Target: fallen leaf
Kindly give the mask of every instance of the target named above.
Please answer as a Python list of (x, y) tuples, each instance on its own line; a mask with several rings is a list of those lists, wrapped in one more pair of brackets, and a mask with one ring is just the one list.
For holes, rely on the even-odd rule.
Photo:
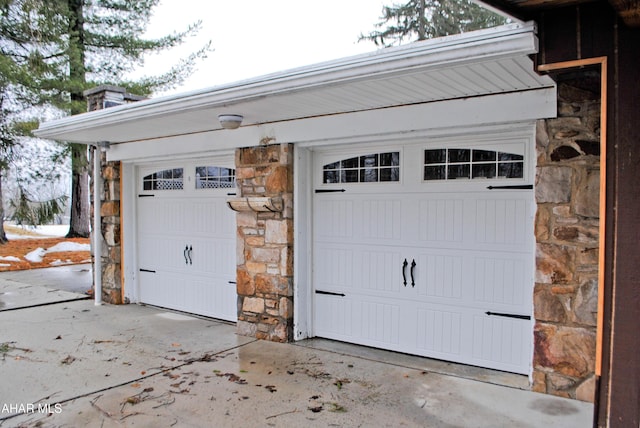
[(146, 373), (146, 371), (141, 371), (141, 375), (145, 375)]
[(135, 388), (139, 388), (141, 386), (140, 383), (134, 383), (130, 385), (132, 386), (131, 387)]
[(174, 347), (179, 347), (181, 346), (180, 343), (172, 343), (171, 346)]
[(140, 397), (136, 396), (131, 396), (133, 397), (128, 397), (126, 400), (127, 403), (134, 405), (139, 403), (142, 401)]
[(72, 363), (76, 360), (76, 358), (70, 355), (66, 356), (60, 363), (68, 365)]

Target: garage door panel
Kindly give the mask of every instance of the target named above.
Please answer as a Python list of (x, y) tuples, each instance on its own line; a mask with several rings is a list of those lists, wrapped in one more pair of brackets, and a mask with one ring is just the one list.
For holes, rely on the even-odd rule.
[(360, 259), (355, 267), (358, 273), (358, 280), (355, 281), (361, 290), (397, 293), (400, 289), (402, 285), (402, 273), (401, 250), (388, 249), (382, 250), (363, 250), (359, 252)]
[(454, 300), (461, 301), (463, 297), (463, 271), (464, 262), (463, 257), (452, 252), (435, 251), (427, 254), (422, 253), (417, 257), (416, 266), (414, 270), (414, 275), (416, 283), (416, 292), (424, 299), (435, 298), (435, 297)]
[(492, 317), (480, 313), (473, 316), (473, 330), (472, 341), (473, 345), (472, 356), (478, 365), (525, 374), (528, 372), (527, 367), (531, 357), (529, 339), (532, 333), (531, 323), (526, 320), (497, 317)]
[(420, 199), (418, 206), (418, 218), (419, 232), (418, 237), (420, 243), (445, 243), (449, 245), (462, 242), (464, 229), (464, 201), (461, 199), (444, 198), (439, 195), (429, 199)]
[(487, 304), (487, 309), (506, 307), (510, 308), (516, 308), (530, 316), (531, 305), (530, 287), (526, 286), (531, 282), (531, 271), (530, 267), (531, 261), (520, 255), (498, 253), (488, 257), (479, 255), (475, 257), (474, 270), (474, 289), (473, 294), (475, 302)]
[(373, 297), (363, 297), (355, 298), (325, 295), (316, 295), (316, 312), (315, 325), (318, 335), (365, 345), (387, 347), (391, 346), (396, 349), (401, 337), (400, 324), (401, 311), (399, 305), (390, 303), (384, 300)]
[[(529, 318), (532, 312), (533, 268), (534, 261), (533, 228), (534, 207), (533, 192), (523, 184), (526, 152), (524, 143), (509, 158), (513, 144), (503, 151), (494, 141), (489, 149), (429, 149), (430, 156), (423, 155), (426, 148), (409, 145), (398, 148), (384, 148), (405, 153), (399, 166), (401, 180), (394, 183), (356, 182), (340, 183), (344, 192), (314, 192), (313, 233), (313, 283), (315, 290), (337, 293), (345, 296), (315, 295), (314, 332), (319, 336), (518, 373), (528, 373), (531, 364), (532, 324)], [(468, 162), (469, 171), (502, 171), (504, 164), (514, 164), (521, 173), (510, 176), (491, 174), (475, 179), (475, 173), (464, 177), (463, 168)], [(339, 155), (322, 153), (314, 171), (317, 180), (322, 177), (326, 159), (337, 160)], [(463, 153), (465, 158), (450, 157), (451, 153)], [(449, 180), (450, 170), (458, 174)], [(347, 162), (343, 168), (356, 168)]]
[(319, 240), (325, 240), (351, 238), (353, 235), (353, 201), (344, 198), (338, 200), (326, 198), (318, 198), (318, 203), (315, 205), (317, 210), (315, 215), (316, 223), (314, 230), (315, 237)]
[(235, 240), (225, 239), (208, 240), (200, 239), (191, 239), (189, 247), (193, 249), (190, 254), (191, 261), (190, 268), (194, 274), (203, 274), (222, 277), (226, 278), (230, 280), (235, 278), (235, 250), (236, 252)]
[[(235, 213), (227, 208), (226, 201), (227, 188), (216, 188), (224, 177), (224, 185), (233, 185), (232, 169), (213, 167), (204, 168), (206, 173), (204, 177), (200, 174), (200, 187), (194, 185), (195, 163), (185, 162), (166, 169), (166, 165), (147, 167), (140, 175), (141, 192), (137, 206), (138, 261), (139, 273), (139, 294), (140, 302), (232, 321), (237, 320), (237, 297), (235, 284), (236, 254), (236, 236)], [(153, 177), (161, 175), (155, 171), (184, 171), (184, 186), (159, 186), (165, 182)], [(226, 174), (223, 178), (217, 177), (222, 171)]]
[(353, 278), (354, 274), (352, 267), (354, 263), (353, 250), (329, 245), (323, 245), (318, 247), (317, 252), (317, 261), (314, 267), (316, 274), (316, 289), (337, 291), (351, 289), (354, 284)]
[(355, 212), (355, 222), (361, 229), (360, 237), (364, 240), (375, 240), (378, 242), (393, 241), (397, 241), (401, 239), (402, 215), (402, 203), (400, 200), (378, 199), (372, 199), (369, 198), (358, 201)]
[(372, 243), (396, 245), (402, 240), (403, 212), (406, 208), (405, 202), (398, 200), (391, 200), (379, 197), (373, 198), (369, 195), (350, 195), (346, 198), (341, 194), (337, 196), (317, 196), (317, 213), (316, 226), (314, 231), (316, 240), (326, 242), (338, 242), (347, 238), (356, 240), (363, 243), (368, 242)]
[[(318, 244), (317, 249), (316, 268), (316, 289), (328, 291), (375, 293), (382, 295), (386, 293), (393, 296), (403, 287), (403, 280), (402, 269), (403, 261), (401, 249), (392, 247), (372, 248), (366, 245), (349, 245)], [(405, 271), (408, 282), (410, 281), (408, 267)]]
[(416, 345), (419, 352), (423, 354), (438, 355), (439, 357), (458, 361), (462, 350), (463, 332), (463, 317), (460, 312), (443, 310), (438, 306), (437, 308), (421, 307), (417, 309), (418, 328), (416, 334)]
[(235, 321), (237, 317), (236, 308), (237, 292), (234, 284), (229, 284), (226, 278), (206, 277), (196, 277), (184, 291), (194, 298), (189, 303), (188, 308), (183, 310), (203, 315), (231, 321)]
[[(516, 197), (523, 198), (519, 195), (513, 195), (511, 199), (506, 199), (506, 194), (503, 199), (476, 199), (474, 213), (475, 225), (473, 229), (475, 233), (474, 243), (485, 248), (513, 249), (522, 251), (521, 247), (529, 243), (532, 230), (532, 210), (530, 201), (521, 199), (513, 199)], [(529, 199), (531, 195), (526, 195)]]
[[(154, 305), (163, 306), (163, 303), (170, 299), (175, 292), (175, 278), (168, 275), (158, 275), (153, 272), (148, 272), (142, 271), (139, 273), (141, 281), (149, 285), (140, 289), (140, 297), (143, 302)], [(174, 299), (175, 304), (179, 304), (179, 299)]]
[(193, 203), (193, 211), (191, 215), (193, 219), (193, 226), (198, 232), (200, 236), (212, 236), (216, 238), (224, 238), (235, 239), (235, 213), (226, 206), (226, 197), (219, 197), (209, 198)]
[(139, 252), (139, 264), (141, 268), (157, 270), (170, 270), (175, 271), (184, 269), (189, 266), (188, 257), (188, 241), (182, 238), (178, 238), (167, 235), (160, 235), (156, 236), (147, 236), (139, 240), (140, 246), (144, 250)]

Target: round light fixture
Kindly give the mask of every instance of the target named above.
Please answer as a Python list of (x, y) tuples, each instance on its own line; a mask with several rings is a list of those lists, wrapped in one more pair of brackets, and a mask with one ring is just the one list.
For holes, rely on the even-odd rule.
[(241, 124), (243, 119), (243, 115), (231, 114), (221, 114), (217, 116), (221, 126), (225, 129), (237, 129)]

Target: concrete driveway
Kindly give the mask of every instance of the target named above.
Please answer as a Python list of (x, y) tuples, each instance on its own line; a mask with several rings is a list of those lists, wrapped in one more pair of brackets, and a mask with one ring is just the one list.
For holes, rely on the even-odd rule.
[[(144, 427), (291, 427), (295, 426), (390, 427), (588, 427), (592, 425), (593, 405), (526, 391), (527, 379), (523, 377), (322, 340), (313, 340), (292, 344), (278, 344), (235, 335), (235, 325), (138, 305), (96, 306), (80, 294), (47, 291), (55, 288), (42, 285), (39, 294), (11, 275), (0, 275), (0, 302), (24, 292), (32, 295), (39, 306), (28, 305), (29, 296), (25, 297), (20, 308), (10, 305), (0, 312), (0, 427), (95, 427), (137, 426)], [(43, 295), (52, 297), (52, 304), (42, 304)]]

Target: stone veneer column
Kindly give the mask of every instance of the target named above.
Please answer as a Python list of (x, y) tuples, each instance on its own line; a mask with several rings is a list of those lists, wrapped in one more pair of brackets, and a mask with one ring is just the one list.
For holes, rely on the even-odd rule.
[(535, 391), (593, 402), (595, 389), (595, 363), (598, 269), (599, 224), (600, 94), (573, 87), (568, 82), (558, 84), (558, 118), (538, 122), (537, 129), (537, 152), (538, 160), (536, 178), (536, 272), (534, 297), (535, 339), (533, 386)]
[[(102, 270), (101, 274), (102, 280), (102, 300), (107, 303), (116, 304), (124, 304), (121, 271), (121, 227), (120, 204), (120, 177), (121, 166), (119, 161), (106, 161), (106, 154), (92, 148), (90, 164), (93, 169), (93, 156), (101, 155), (101, 177), (102, 182), (101, 207), (101, 238)], [(127, 93), (124, 88), (108, 85), (102, 85), (84, 92), (87, 102), (88, 111), (92, 111), (137, 101), (144, 99), (143, 97)], [(91, 213), (93, 218), (93, 182), (90, 186), (92, 192)], [(90, 176), (95, 180), (95, 173)]]
[(293, 157), (293, 146), (286, 143), (236, 149), (236, 177), (239, 196), (245, 197), (250, 196), (283, 197), (284, 207), (283, 212), (238, 212), (237, 217), (238, 248), (237, 257), (237, 265), (238, 319), (237, 330), (239, 334), (280, 342), (293, 341)]

